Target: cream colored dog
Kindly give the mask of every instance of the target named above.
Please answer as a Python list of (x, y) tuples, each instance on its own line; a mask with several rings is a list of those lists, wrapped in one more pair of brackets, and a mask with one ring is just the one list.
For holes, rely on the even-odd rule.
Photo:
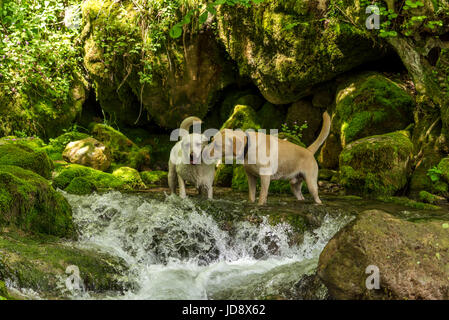
[(317, 183), (318, 175), (318, 165), (315, 159), (314, 155), (327, 138), (329, 134), (331, 123), (329, 115), (326, 111), (323, 115), (323, 125), (318, 138), (307, 149), (287, 141), (279, 139), (276, 137), (257, 132), (250, 132), (236, 131), (228, 129), (224, 129), (215, 135), (212, 142), (207, 149), (211, 157), (219, 158), (232, 156), (237, 158), (241, 158), (247, 176), (249, 189), (249, 201), (255, 202), (257, 177), (261, 177), (261, 189), (258, 204), (261, 205), (265, 204), (267, 200), (268, 191), (271, 180), (289, 180), (292, 191), (298, 200), (304, 200), (301, 189), (304, 178), (310, 193), (313, 197), (316, 204), (322, 204), (318, 194), (318, 187)]
[[(203, 149), (208, 143), (208, 139), (203, 134), (195, 133), (191, 133), (182, 137), (181, 141), (177, 142), (171, 151), (169, 163), (168, 184), (172, 193), (175, 193), (177, 185), (179, 185), (179, 194), (181, 198), (185, 198), (186, 194), (185, 181), (192, 183), (202, 195), (207, 195), (208, 199), (213, 199), (213, 184), (215, 172), (215, 163), (209, 164), (202, 161), (202, 153)], [(200, 119), (196, 117), (187, 117), (181, 124), (180, 129), (188, 131), (191, 126), (196, 122), (201, 123)]]

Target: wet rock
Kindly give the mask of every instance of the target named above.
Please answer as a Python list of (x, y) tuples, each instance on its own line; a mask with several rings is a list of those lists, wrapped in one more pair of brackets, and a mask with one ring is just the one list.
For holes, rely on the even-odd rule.
[(87, 138), (82, 140), (70, 142), (66, 147), (63, 153), (63, 159), (70, 163), (79, 164), (85, 166), (91, 167), (97, 170), (106, 171), (110, 167), (112, 158), (108, 148), (97, 140), (93, 138)]
[[(448, 267), (449, 259), (449, 225), (447, 221), (437, 220), (430, 220), (418, 222), (411, 222), (399, 219), (381, 210), (369, 210), (361, 213), (358, 218), (340, 231), (328, 243), (320, 256), (318, 268), (318, 274), (329, 290), (330, 295), (334, 298), (339, 299), (449, 299)], [(370, 264), (379, 267), (380, 281), (380, 289), (368, 290), (365, 283), (368, 276), (365, 271)]]

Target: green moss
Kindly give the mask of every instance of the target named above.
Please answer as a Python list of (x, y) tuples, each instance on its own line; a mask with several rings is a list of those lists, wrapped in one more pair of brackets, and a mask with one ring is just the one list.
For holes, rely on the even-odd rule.
[(5, 144), (0, 146), (0, 165), (9, 165), (18, 166), (22, 168), (27, 169), (39, 174), (47, 179), (51, 177), (51, 172), (53, 168), (53, 164), (48, 157), (45, 152), (41, 151), (34, 151), (30, 148), (24, 145), (18, 144)]
[(0, 278), (10, 280), (20, 287), (37, 291), (42, 298), (56, 298), (67, 297), (71, 295), (61, 283), (61, 279), (65, 280), (68, 276), (66, 268), (74, 265), (78, 267), (82, 281), (88, 291), (98, 293), (113, 290), (121, 291), (131, 286), (125, 275), (127, 268), (126, 263), (121, 259), (93, 250), (82, 249), (60, 242), (57, 238), (46, 236), (40, 236), (25, 234), (14, 229), (0, 230)]
[(243, 105), (236, 105), (232, 114), (228, 120), (223, 124), (222, 128), (235, 129), (240, 129), (244, 131), (248, 129), (252, 129), (256, 130), (261, 128), (258, 122), (257, 115), (253, 108), (249, 106)]
[(75, 164), (71, 164), (62, 166), (61, 166), (53, 181), (53, 186), (60, 189), (65, 190), (75, 178), (83, 177), (83, 178), (88, 180), (92, 184), (99, 190), (109, 190), (114, 189), (119, 190), (123, 190), (128, 188), (125, 182), (119, 178), (109, 173), (107, 173), (87, 167)]
[(146, 189), (146, 185), (144, 184), (140, 175), (138, 171), (132, 168), (126, 167), (122, 167), (120, 168), (115, 170), (112, 174), (114, 176), (118, 178), (122, 181), (129, 187), (133, 189)]
[(416, 209), (427, 210), (437, 210), (441, 209), (441, 207), (413, 200), (406, 197), (386, 196), (381, 196), (376, 199), (384, 202), (397, 204)]
[(439, 201), (440, 197), (439, 197), (428, 192), (423, 190), (419, 192), (419, 197), (420, 201), (427, 203), (433, 204)]
[(83, 177), (77, 177), (73, 179), (65, 189), (66, 192), (73, 194), (82, 195), (86, 195), (96, 191), (96, 187), (94, 183), (88, 179), (87, 179)]
[(234, 6), (223, 6), (218, 13), (218, 28), (220, 38), (231, 57), (236, 61), (241, 74), (251, 77), (253, 81), (267, 100), (276, 104), (287, 104), (297, 101), (301, 98), (310, 94), (310, 90), (314, 85), (328, 81), (338, 75), (366, 62), (378, 59), (384, 53), (376, 47), (363, 29), (352, 25), (350, 21), (343, 21), (329, 16), (323, 21), (323, 13), (307, 1), (275, 1), (271, 0), (245, 8)]
[(336, 116), (341, 125), (341, 140), (343, 146), (353, 141), (364, 137), (393, 131), (403, 129), (413, 121), (412, 111), (414, 106), (414, 102), (411, 96), (396, 83), (379, 74), (367, 73), (369, 74), (363, 74), (351, 79), (339, 88), (337, 95)]
[(441, 172), (441, 176), (442, 176), (445, 182), (449, 183), (449, 157), (445, 157), (447, 158), (443, 158), (439, 163), (437, 167)]
[(413, 146), (406, 131), (399, 131), (392, 133), (364, 138), (356, 141), (346, 146), (340, 155), (340, 181), (342, 185), (350, 191), (367, 195), (371, 194), (380, 195), (393, 195), (406, 185), (409, 173), (409, 160), (413, 150)]
[(152, 186), (167, 186), (168, 184), (168, 173), (165, 171), (142, 171), (144, 172), (140, 172), (140, 174), (141, 178), (145, 185), (149, 187)]
[(15, 225), (26, 231), (30, 231), (67, 237), (73, 237), (75, 234), (71, 209), (64, 197), (53, 189), (46, 180), (39, 175), (31, 171), (14, 166), (0, 165), (0, 225)]

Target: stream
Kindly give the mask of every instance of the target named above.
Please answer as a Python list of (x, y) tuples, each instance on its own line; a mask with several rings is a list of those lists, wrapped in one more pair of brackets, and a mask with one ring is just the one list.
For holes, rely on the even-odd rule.
[(110, 192), (103, 194), (94, 194), (87, 196), (79, 196), (64, 194), (72, 206), (74, 219), (80, 234), (78, 246), (98, 249), (123, 258), (130, 267), (128, 277), (135, 285), (125, 293), (110, 293), (102, 296), (86, 293), (74, 298), (123, 299), (251, 299), (281, 296), (285, 298), (294, 295), (295, 285), (305, 275), (314, 273), (320, 252), (335, 233), (353, 218), (349, 214), (324, 214), (317, 228), (305, 232), (300, 243), (291, 240), (295, 232), (287, 222), (268, 223), (267, 216), (259, 215), (256, 222), (234, 217), (255, 217), (256, 206), (241, 208), (242, 201), (222, 200), (203, 201), (189, 198), (183, 200), (176, 196), (167, 196), (162, 193), (137, 195)]

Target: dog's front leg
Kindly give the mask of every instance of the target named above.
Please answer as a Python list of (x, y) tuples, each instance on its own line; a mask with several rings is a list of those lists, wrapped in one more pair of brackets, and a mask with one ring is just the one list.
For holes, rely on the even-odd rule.
[(183, 179), (178, 175), (179, 194), (180, 197), (182, 198), (186, 198), (186, 194), (185, 183)]
[(253, 203), (254, 202), (255, 202), (256, 193), (257, 177), (246, 171), (247, 178), (248, 182), (249, 196), (249, 201)]
[(269, 175), (262, 175), (261, 178), (261, 189), (259, 197), (258, 205), (262, 205), (266, 204), (267, 200), (268, 192), (270, 184), (271, 176)]

